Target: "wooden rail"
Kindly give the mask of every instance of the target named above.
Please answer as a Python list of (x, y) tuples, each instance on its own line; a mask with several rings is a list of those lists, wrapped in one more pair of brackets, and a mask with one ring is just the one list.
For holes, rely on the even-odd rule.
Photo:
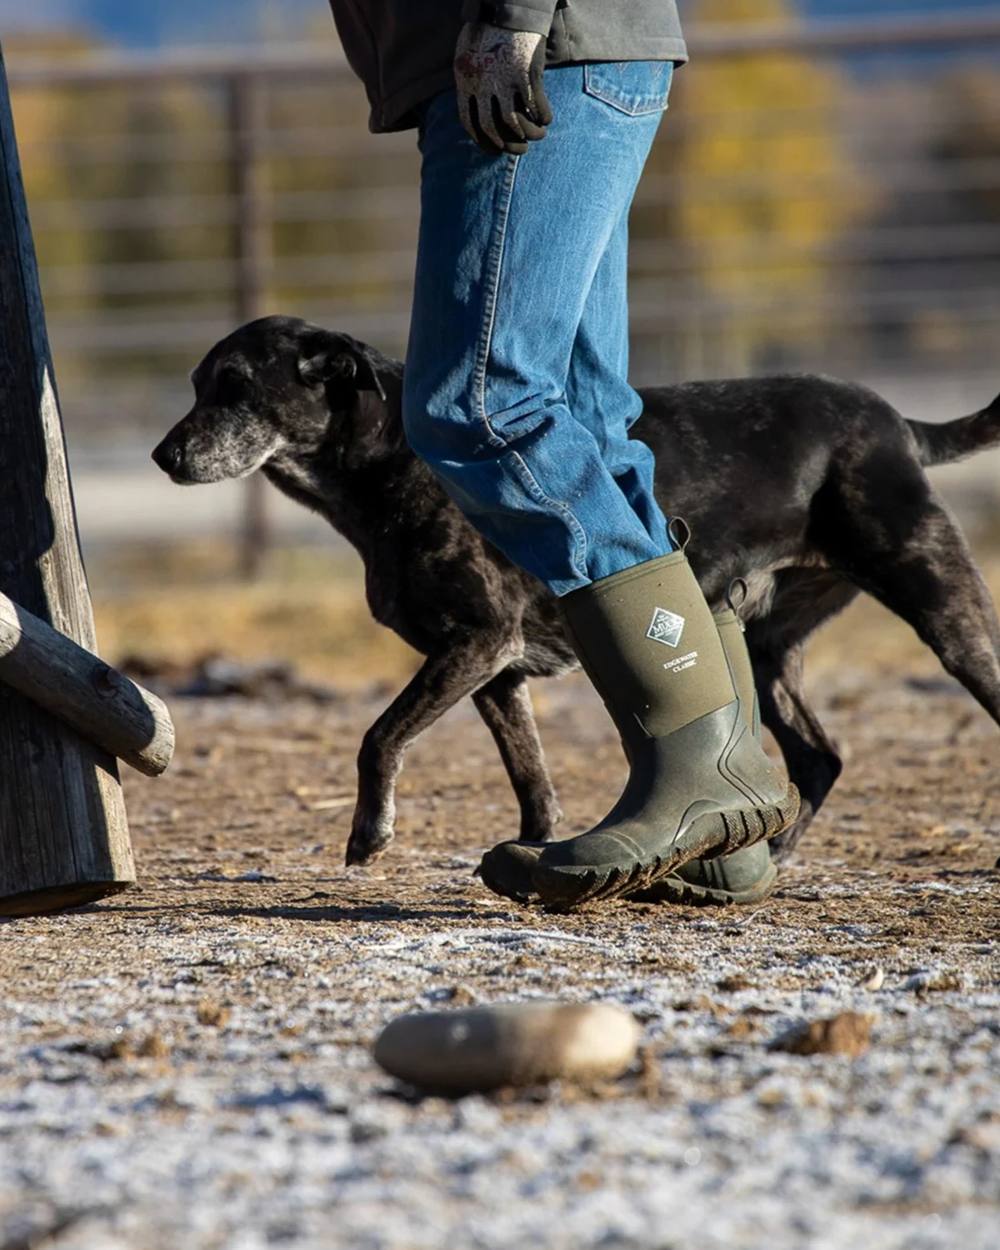
[[(982, 10), (957, 7), (951, 13), (908, 16), (758, 24), (687, 24), (684, 31), (692, 56), (701, 59), (790, 51), (812, 54), (876, 53), (900, 49), (933, 49), (1000, 41), (1000, 15)], [(111, 83), (145, 83), (239, 77), (299, 78), (305, 75), (329, 76), (331, 72), (349, 73), (340, 46), (332, 39), (328, 44), (304, 43), (276, 44), (262, 51), (240, 48), (214, 50), (184, 49), (151, 55), (110, 52), (93, 53), (74, 61), (24, 58), (11, 73), (11, 82), (18, 86), (107, 85)]]
[(68, 724), (89, 741), (147, 775), (160, 775), (168, 766), (173, 754), (175, 735), (169, 712), (163, 701), (0, 593), (0, 680)]

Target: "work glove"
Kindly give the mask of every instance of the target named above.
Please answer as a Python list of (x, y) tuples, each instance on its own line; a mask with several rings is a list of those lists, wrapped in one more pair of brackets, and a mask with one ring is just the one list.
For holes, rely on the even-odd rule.
[(460, 119), (465, 129), (483, 150), (494, 155), (504, 152), (517, 155), (526, 153), (529, 141), (543, 140), (553, 115), (543, 87), (546, 46), (545, 36), (532, 32), (509, 30), (481, 22), (468, 22), (462, 28), (456, 48), (454, 64)]

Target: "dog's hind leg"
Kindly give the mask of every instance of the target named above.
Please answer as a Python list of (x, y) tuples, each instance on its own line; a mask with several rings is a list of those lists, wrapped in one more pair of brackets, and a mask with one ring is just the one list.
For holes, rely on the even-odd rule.
[(494, 738), (520, 807), (520, 840), (525, 841), (544, 841), (551, 838), (562, 814), (546, 763), (535, 720), (526, 676), (507, 668), (472, 695), (475, 705)]
[(803, 645), (795, 645), (780, 654), (771, 647), (761, 650), (754, 646), (751, 630), (747, 630), (759, 696), (762, 722), (772, 734), (782, 752), (790, 779), (799, 789), (801, 800), (799, 815), (789, 828), (769, 843), (772, 854), (778, 861), (787, 858), (806, 831), (842, 772), (842, 761), (836, 745), (826, 732), (806, 699), (803, 687)]
[(920, 638), (933, 650), (946, 670), (965, 687), (1000, 725), (1000, 625), (992, 598), (977, 568), (963, 536), (942, 502), (928, 486), (926, 503), (919, 520), (907, 533), (905, 543), (893, 558), (882, 558), (876, 547), (852, 553), (852, 575), (858, 584), (913, 627)]
[(911, 625), (944, 665), (1000, 725), (1000, 628), (995, 607), (958, 526), (916, 460), (890, 445), (867, 450), (826, 485), (825, 508), (817, 512), (813, 539), (835, 568)]
[(842, 761), (836, 744), (826, 732), (806, 697), (803, 685), (803, 659), (805, 642), (818, 626), (844, 608), (857, 594), (857, 589), (829, 569), (787, 568), (774, 574), (770, 590), (761, 597), (756, 617), (751, 609), (746, 635), (757, 685), (762, 722), (772, 734), (782, 752), (790, 780), (798, 787), (801, 798), (800, 813), (791, 827), (768, 844), (777, 860), (788, 857), (811, 823), (842, 772)]
[(395, 816), (395, 787), (406, 749), (419, 734), (465, 696), (479, 689), (511, 661), (511, 650), (504, 642), (483, 631), (462, 648), (455, 647), (442, 654), (428, 657), (405, 688), (367, 731), (358, 756), (358, 797), (345, 859), (348, 865), (369, 863), (379, 857), (393, 840)]

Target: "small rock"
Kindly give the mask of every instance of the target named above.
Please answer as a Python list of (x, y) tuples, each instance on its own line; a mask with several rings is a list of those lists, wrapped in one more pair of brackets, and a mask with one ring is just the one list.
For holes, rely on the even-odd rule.
[(647, 1045), (642, 1047), (639, 1053), (640, 1068), (639, 1081), (641, 1096), (654, 1101), (661, 1092), (662, 1080), (661, 1069), (651, 1046)]
[(455, 1007), (463, 1007), (475, 1005), (477, 1001), (477, 995), (468, 987), (464, 985), (457, 985), (448, 988), (448, 1001)]
[(730, 1010), (723, 1005), (716, 1002), (706, 994), (700, 994), (690, 998), (680, 1000), (673, 1004), (673, 1011), (688, 1013), (707, 1012), (716, 1017), (728, 1015)]
[(170, 1048), (164, 1038), (156, 1032), (151, 1032), (138, 1045), (135, 1052), (138, 1057), (160, 1059), (165, 1058), (170, 1052)]
[(814, 1021), (795, 1028), (782, 1035), (773, 1044), (773, 1049), (797, 1055), (830, 1054), (857, 1057), (866, 1052), (869, 1046), (873, 1016), (852, 1012), (843, 1012), (833, 1017)]
[(726, 977), (716, 982), (716, 988), (723, 992), (737, 992), (750, 989), (755, 988), (755, 984), (740, 972)]
[(968, 978), (964, 973), (950, 969), (936, 968), (938, 969), (920, 970), (913, 973), (906, 982), (904, 988), (915, 993), (919, 996), (936, 991), (960, 991), (968, 988)]
[(729, 1025), (726, 1031), (726, 1036), (732, 1040), (738, 1041), (751, 1039), (759, 1034), (761, 1030), (761, 1021), (753, 1016), (741, 1015)]
[(772, 1085), (768, 1085), (757, 1093), (756, 1099), (758, 1106), (766, 1110), (776, 1110), (786, 1107), (788, 1102), (787, 1092), (780, 1088)]
[(160, 1035), (153, 1032), (140, 1040), (123, 1033), (106, 1042), (85, 1043), (75, 1044), (69, 1048), (71, 1052), (92, 1054), (103, 1062), (124, 1062), (139, 1058), (163, 1058), (169, 1053), (169, 1049)]
[(464, 1007), (476, 1005), (479, 1001), (475, 992), (465, 985), (455, 985), (432, 989), (426, 995), (427, 1000), (435, 1004), (447, 1004), (452, 1007)]
[(357, 1144), (363, 1144), (375, 1141), (385, 1136), (388, 1131), (385, 1125), (370, 1117), (358, 1116), (349, 1123), (349, 1136), (352, 1143)]
[(222, 1028), (227, 1024), (230, 1017), (230, 1010), (221, 1004), (209, 998), (203, 998), (198, 1003), (196, 1009), (196, 1016), (199, 1024), (208, 1027)]
[(561, 1078), (580, 1081), (595, 1081), (618, 1077), (633, 1063), (641, 1032), (634, 1018), (621, 1008), (604, 1004), (587, 1005), (534, 1002), (504, 1004), (447, 1011), (412, 1013), (392, 1021), (378, 1037), (373, 1051), (376, 1062), (392, 1075), (416, 1087), (455, 1095), (507, 1086), (529, 1086)]
[(882, 988), (885, 980), (885, 970), (881, 967), (876, 965), (862, 980), (857, 983), (859, 988), (873, 992), (877, 991)]
[(116, 1060), (126, 1060), (132, 1058), (135, 1053), (132, 1040), (126, 1036), (121, 1036), (110, 1042), (101, 1056), (105, 1061)]

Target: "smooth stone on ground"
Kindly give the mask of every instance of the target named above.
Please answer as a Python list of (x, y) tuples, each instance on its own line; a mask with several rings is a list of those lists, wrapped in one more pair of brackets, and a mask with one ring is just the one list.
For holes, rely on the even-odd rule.
[(463, 1093), (537, 1084), (560, 1078), (582, 1081), (612, 1079), (623, 1074), (636, 1056), (641, 1027), (630, 1013), (610, 1004), (568, 1004), (549, 1001), (492, 1005), (458, 1010), (407, 1014), (389, 1023), (376, 1040), (373, 1057), (386, 1072), (416, 1087), (447, 1093)]
[(868, 1050), (873, 1019), (871, 1015), (847, 1011), (830, 1018), (813, 1021), (794, 1028), (777, 1039), (774, 1044), (774, 1049), (797, 1055), (809, 1055), (826, 1054), (858, 1057)]

